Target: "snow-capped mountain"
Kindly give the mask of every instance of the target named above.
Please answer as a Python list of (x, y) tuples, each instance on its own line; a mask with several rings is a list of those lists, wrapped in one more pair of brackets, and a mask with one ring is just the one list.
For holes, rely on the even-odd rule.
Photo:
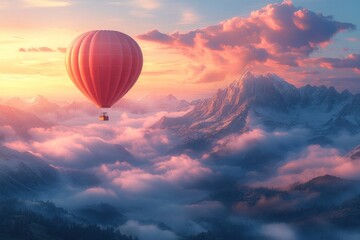
[(255, 75), (250, 72), (246, 72), (240, 79), (230, 84), (227, 88), (219, 90), (212, 98), (200, 101), (194, 108), (194, 109), (183, 116), (178, 118), (163, 118), (154, 126), (158, 127), (172, 129), (178, 135), (195, 139), (214, 136), (219, 134), (242, 133), (258, 123), (269, 129), (281, 128), (288, 129), (296, 126), (311, 129), (315, 135), (329, 134), (345, 130), (352, 132), (356, 131), (360, 123), (360, 95), (353, 95), (347, 90), (340, 93), (336, 91), (334, 87), (316, 86), (312, 86), (308, 85), (298, 88), (275, 75), (271, 74), (263, 75)]
[(26, 194), (36, 195), (43, 190), (50, 188), (56, 184), (59, 176), (57, 170), (30, 153), (25, 152), (21, 153), (4, 146), (0, 146), (0, 194), (3, 196), (12, 196)]

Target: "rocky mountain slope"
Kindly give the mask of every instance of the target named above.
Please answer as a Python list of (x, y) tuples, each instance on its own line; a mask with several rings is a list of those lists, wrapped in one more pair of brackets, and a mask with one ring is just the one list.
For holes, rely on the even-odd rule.
[(194, 109), (182, 117), (174, 118), (163, 117), (155, 126), (172, 130), (177, 135), (186, 138), (196, 139), (207, 138), (219, 135), (224, 135), (245, 132), (254, 125), (258, 124), (270, 130), (281, 128), (282, 129), (290, 129), (294, 127), (309, 128), (315, 135), (326, 135), (343, 131), (354, 133), (358, 132), (360, 124), (360, 95), (354, 95), (346, 90), (340, 93), (332, 87), (318, 86), (312, 86), (308, 85), (298, 88), (275, 75), (271, 74), (264, 75), (255, 75), (247, 71), (240, 79), (232, 83), (226, 89), (221, 89), (211, 98), (198, 102)]

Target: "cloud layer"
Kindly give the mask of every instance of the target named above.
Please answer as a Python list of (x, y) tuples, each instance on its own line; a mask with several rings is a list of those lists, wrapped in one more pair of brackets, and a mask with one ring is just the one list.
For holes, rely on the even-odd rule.
[(351, 30), (355, 28), (354, 24), (335, 21), (332, 17), (318, 14), (306, 9), (297, 8), (289, 1), (277, 4), (271, 4), (257, 11), (252, 12), (248, 18), (236, 17), (212, 26), (183, 33), (179, 32), (168, 34), (162, 33), (156, 30), (137, 36), (141, 39), (155, 42), (175, 48), (193, 60), (193, 76), (198, 76), (195, 80), (201, 82), (217, 81), (223, 80), (224, 76), (230, 76), (238, 73), (242, 68), (253, 66), (259, 67), (259, 63), (268, 67), (298, 67), (306, 57), (318, 49), (327, 46), (334, 35), (345, 30)]

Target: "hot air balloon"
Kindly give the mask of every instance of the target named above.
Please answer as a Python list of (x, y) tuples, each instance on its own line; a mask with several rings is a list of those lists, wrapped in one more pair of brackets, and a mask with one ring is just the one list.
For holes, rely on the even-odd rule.
[[(138, 44), (129, 36), (121, 32), (108, 30), (96, 30), (84, 33), (74, 39), (68, 48), (66, 54), (66, 68), (69, 76), (77, 88), (91, 101), (100, 108), (109, 108), (124, 96), (130, 90), (137, 80), (141, 72), (143, 63), (143, 58), (141, 50)], [(109, 118), (106, 112), (100, 114), (100, 120), (107, 121)]]

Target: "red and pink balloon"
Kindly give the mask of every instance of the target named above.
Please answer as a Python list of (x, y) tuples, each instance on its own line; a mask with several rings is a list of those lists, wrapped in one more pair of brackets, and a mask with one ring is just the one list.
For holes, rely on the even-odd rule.
[(130, 90), (137, 80), (141, 72), (143, 64), (143, 58), (141, 50), (138, 44), (129, 36), (123, 33), (117, 31), (103, 30), (97, 30), (84, 33), (77, 37), (69, 46), (66, 53), (66, 66), (68, 74), (75, 85), (84, 95), (100, 108), (109, 108), (124, 96)]

